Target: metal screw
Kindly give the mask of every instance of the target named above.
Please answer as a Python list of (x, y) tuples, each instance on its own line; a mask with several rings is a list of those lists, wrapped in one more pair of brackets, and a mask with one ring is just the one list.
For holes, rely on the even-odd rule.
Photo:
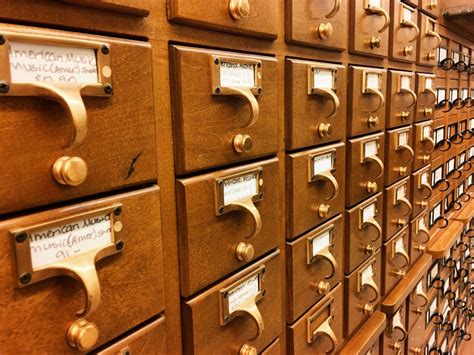
[(219, 94), (221, 90), (220, 87), (216, 87), (215, 89), (215, 93)]
[(116, 245), (116, 249), (120, 251), (121, 250), (124, 248), (124, 242), (122, 240), (118, 240), (120, 241), (117, 241), (115, 245)]
[(262, 296), (265, 296), (266, 292), (264, 289), (262, 292)]
[(103, 87), (104, 92), (107, 94), (112, 94), (113, 90), (112, 85), (110, 84), (104, 84)]
[(259, 61), (257, 64), (258, 69), (259, 67), (260, 69), (262, 65)]
[(110, 50), (108, 46), (106, 45), (102, 45), (101, 47), (101, 51), (102, 53), (107, 55), (108, 53), (109, 55)]
[(10, 87), (9, 83), (4, 81), (1, 81), (0, 84), (0, 93), (7, 93), (9, 91)]
[(258, 88), (258, 90), (257, 90), (260, 95), (262, 91), (262, 88)]
[(26, 240), (27, 236), (26, 232), (20, 232), (15, 235), (15, 241), (18, 243), (22, 243)]
[(217, 57), (214, 61), (214, 62), (217, 66), (220, 62), (218, 58)]
[(227, 316), (225, 316), (224, 319), (226, 321), (228, 321), (229, 317)]
[(122, 212), (122, 208), (120, 207), (116, 207), (118, 208), (115, 208), (113, 212), (115, 216), (119, 216)]
[(5, 43), (5, 37), (4, 36), (0, 34), (0, 45), (6, 44)]
[(19, 280), (21, 284), (25, 285), (29, 283), (31, 280), (31, 275), (30, 273), (26, 273), (21, 275)]
[(262, 191), (259, 195), (259, 198), (262, 199), (264, 194), (263, 193)]
[(219, 180), (218, 182), (219, 186), (221, 186), (225, 183), (224, 182), (223, 180)]
[(130, 355), (130, 351), (126, 351), (125, 350), (124, 355)]
[(219, 208), (219, 213), (223, 213), (224, 212), (224, 208), (225, 207), (221, 206)]
[(223, 295), (224, 298), (227, 298), (228, 296), (228, 292), (224, 292)]

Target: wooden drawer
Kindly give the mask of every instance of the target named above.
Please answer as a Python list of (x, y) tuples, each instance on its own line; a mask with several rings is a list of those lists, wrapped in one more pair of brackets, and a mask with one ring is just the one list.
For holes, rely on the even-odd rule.
[(407, 336), (406, 345), (406, 355), (419, 355), (423, 354), (424, 336), (425, 331), (423, 319), (424, 318), (420, 317), (415, 320)]
[(159, 318), (133, 332), (125, 337), (109, 346), (105, 347), (103, 350), (97, 351), (97, 355), (120, 355), (133, 354), (146, 354), (148, 353), (163, 354), (167, 353), (166, 342), (166, 337), (165, 316), (159, 316)]
[(444, 83), (442, 84), (436, 84), (437, 101), (435, 105), (435, 120), (438, 119), (444, 119), (447, 113), (451, 110), (452, 110), (452, 104), (450, 100), (450, 92), (446, 89), (446, 85)]
[(436, 77), (445, 80), (446, 77), (449, 76), (448, 71), (453, 67), (454, 63), (451, 56), (449, 49), (449, 40), (446, 36), (441, 36), (441, 40), (436, 51), (436, 67), (435, 71)]
[(416, 89), (417, 99), (415, 107), (415, 111), (414, 122), (420, 122), (425, 120), (434, 118), (435, 106), (437, 99), (435, 88), (435, 75), (431, 74), (423, 73), (416, 73)]
[(416, 333), (422, 330), (422, 334), (417, 335), (423, 342), (423, 336), (425, 329), (424, 317), (421, 317), (428, 302), (428, 297), (425, 288), (426, 281), (423, 275), (421, 279), (417, 284), (411, 293), (407, 300), (407, 326), (411, 334), (413, 331)]
[(347, 75), (345, 66), (336, 64), (288, 59), (286, 63), (287, 73), (287, 117), (286, 121), (287, 133), (286, 148), (291, 150), (345, 139), (347, 113), (346, 108)]
[(342, 0), (337, 1), (331, 0), (326, 0), (302, 2), (297, 0), (288, 0), (286, 3), (286, 38), (287, 42), (300, 44), (308, 46), (335, 50), (340, 51), (345, 50), (347, 45), (348, 5), (348, 0)]
[(347, 136), (351, 137), (382, 130), (385, 126), (385, 104), (387, 81), (387, 74), (386, 70), (371, 68), (351, 66), (350, 71), (348, 103), (349, 103), (348, 110)]
[[(2, 351), (8, 353), (23, 352), (64, 353), (79, 352), (70, 346), (79, 347), (86, 351), (104, 344), (164, 310), (159, 189), (154, 187), (19, 217), (1, 222), (0, 227), (3, 243), (0, 259), (3, 272), (0, 276), (0, 284), (4, 292), (3, 302), (10, 306), (3, 311), (5, 329), (15, 329), (15, 337), (8, 331), (1, 332)], [(85, 304), (84, 291), (87, 295)]]
[(276, 58), (178, 46), (171, 46), (171, 80), (173, 103), (175, 166), (177, 175), (204, 169), (243, 161), (275, 153), (277, 149), (278, 108), (277, 91), (277, 63)]
[(351, 25), (350, 32), (350, 51), (358, 54), (383, 57), (388, 57), (389, 37), (389, 26), (390, 22), (389, 9), (389, 0), (355, 0), (350, 2), (350, 21)]
[(216, 0), (210, 0), (205, 3), (201, 3), (190, 0), (170, 0), (168, 3), (168, 17), (170, 21), (189, 25), (247, 36), (275, 40), (277, 37), (278, 29), (279, 3), (277, 0), (232, 0), (224, 2)]
[(417, 100), (417, 96), (415, 92), (415, 74), (411, 72), (390, 70), (388, 72), (387, 109), (386, 118), (386, 128), (393, 128), (402, 126), (412, 124), (414, 119), (415, 107)]
[(383, 242), (389, 239), (394, 235), (405, 227), (408, 223), (409, 217), (412, 211), (412, 207), (410, 202), (412, 193), (411, 190), (410, 178), (408, 177), (384, 189), (384, 211)]
[(428, 217), (429, 225), (428, 223), (430, 234), (431, 236), (440, 230), (444, 229), (448, 226), (449, 222), (444, 215), (444, 200), (441, 194), (437, 194), (430, 198), (428, 209), (429, 213)]
[(428, 211), (422, 213), (417, 217), (410, 221), (410, 258), (413, 263), (424, 253), (426, 249), (426, 245), (428, 242), (430, 237), (428, 227)]
[(151, 8), (151, 0), (102, 0), (98, 2), (94, 1), (86, 0), (59, 0), (63, 2), (81, 6), (94, 8), (101, 9), (113, 12), (124, 13), (137, 16), (145, 17), (149, 15)]
[(382, 296), (387, 295), (399, 281), (403, 278), (410, 267), (411, 263), (409, 255), (409, 227), (407, 225), (387, 242), (385, 242), (382, 248), (382, 261), (383, 267), (382, 271), (384, 276), (382, 283)]
[(431, 184), (433, 191), (433, 195), (438, 193), (447, 191), (451, 187), (451, 182), (446, 179), (445, 173), (445, 169), (443, 155), (433, 159), (431, 166)]
[[(0, 30), (6, 40), (0, 59), (7, 63), (2, 69), (2, 77), (8, 81), (8, 90), (2, 93), (0, 99), (3, 108), (0, 112), (0, 140), (6, 144), (0, 155), (3, 167), (0, 176), (1, 214), (91, 195), (157, 180), (151, 57), (151, 46), (145, 42), (119, 40), (111, 38), (18, 26), (1, 25)], [(29, 65), (53, 65), (61, 71), (83, 70), (88, 73), (61, 75), (49, 75), (46, 71), (30, 73), (20, 57), (28, 51), (38, 54), (37, 60), (32, 60)], [(66, 55), (87, 63), (74, 65), (61, 61)], [(42, 61), (41, 56), (46, 49), (54, 58), (53, 62)], [(11, 62), (12, 74), (8, 71), (8, 44), (13, 51)], [(77, 84), (65, 84), (60, 80), (80, 80)]]
[(428, 199), (431, 197), (432, 191), (430, 180), (431, 172), (431, 166), (429, 165), (411, 174), (412, 194), (412, 211), (411, 218), (414, 218), (424, 211), (428, 209)]
[(423, 13), (419, 12), (418, 25), (420, 29), (420, 34), (419, 39), (417, 45), (418, 48), (417, 53), (417, 64), (421, 65), (432, 66), (436, 66), (436, 48), (441, 44), (441, 38), (438, 33), (438, 24), (436, 20), (428, 16)]
[(346, 209), (345, 240), (345, 258), (344, 273), (349, 274), (364, 261), (372, 255), (382, 246), (382, 232), (383, 198), (382, 192), (374, 196), (364, 201), (350, 209)]
[(286, 265), (287, 271), (287, 292), (288, 296), (287, 319), (288, 323), (292, 323), (298, 318), (307, 310), (326, 295), (335, 285), (341, 281), (343, 261), (344, 229), (344, 223), (343, 216), (339, 215), (323, 225), (302, 236), (302, 237), (292, 242), (287, 242), (286, 246), (287, 256), (287, 261)]
[(434, 149), (432, 154), (432, 158), (434, 159), (440, 156), (444, 156), (445, 152), (450, 149), (451, 145), (452, 145), (446, 134), (446, 129), (444, 116), (443, 118), (438, 118), (434, 120), (433, 127), (433, 131)]
[(326, 353), (333, 353), (338, 351), (343, 339), (343, 318), (344, 314), (343, 303), (343, 288), (340, 282), (330, 293), (293, 324), (287, 327), (288, 345), (288, 349), (287, 354), (303, 354)]
[(418, 3), (418, 7), (422, 10), (434, 17), (439, 17), (440, 15), (441, 8), (440, 4), (438, 0), (419, 0)]
[(387, 326), (382, 336), (381, 349), (381, 354), (398, 354), (402, 355), (405, 354), (405, 346), (407, 337), (406, 312), (405, 304), (401, 304), (403, 305), (391, 316), (387, 317)]
[(241, 353), (245, 351), (261, 351), (280, 335), (281, 327), (281, 269), (279, 251), (275, 251), (258, 262), (219, 283), (195, 297), (182, 302), (183, 345), (185, 354)]
[(347, 180), (346, 193), (346, 207), (352, 206), (364, 199), (380, 191), (383, 184), (384, 164), (383, 166), (384, 156), (384, 142), (385, 134), (383, 132), (375, 134), (347, 140), (347, 153), (346, 174), (352, 178)]
[(272, 249), (277, 247), (280, 233), (278, 220), (279, 216), (279, 175), (278, 159), (273, 159), (223, 170), (195, 177), (177, 180), (177, 197), (181, 287), (181, 294), (186, 297), (248, 263)]
[(332, 145), (287, 155), (287, 222), (288, 226), (287, 237), (291, 239), (319, 224), (323, 223), (337, 214), (343, 212), (344, 206), (345, 176), (345, 143), (338, 143)]
[(388, 186), (405, 177), (409, 176), (412, 170), (412, 162), (414, 158), (414, 152), (412, 147), (413, 141), (413, 130), (411, 126), (394, 129), (385, 131), (386, 138), (385, 151), (385, 167), (384, 186)]
[(368, 319), (373, 312), (380, 299), (381, 281), (382, 270), (381, 267), (381, 256), (379, 250), (371, 258), (366, 261), (350, 274), (344, 277), (344, 297), (346, 318), (344, 322), (344, 337), (349, 337), (360, 324)]
[(261, 352), (261, 355), (281, 355), (282, 353), (280, 338), (278, 338), (270, 344), (266, 349)]
[(391, 30), (389, 51), (391, 59), (415, 63), (417, 50), (417, 41), (419, 34), (417, 10), (414, 8), (398, 0), (390, 1), (391, 5), (391, 17), (390, 32)]
[(433, 131), (433, 120), (413, 124), (413, 141), (412, 145), (414, 151), (413, 170), (417, 170), (431, 162), (431, 154), (434, 148)]

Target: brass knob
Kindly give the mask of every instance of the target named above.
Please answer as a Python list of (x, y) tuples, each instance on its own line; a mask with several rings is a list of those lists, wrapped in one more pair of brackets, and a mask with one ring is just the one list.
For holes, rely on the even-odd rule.
[(69, 326), (67, 333), (67, 339), (70, 346), (79, 350), (79, 351), (86, 352), (92, 349), (96, 343), (99, 337), (99, 330), (96, 324), (90, 322), (83, 318), (78, 319)]
[(399, 116), (401, 120), (408, 120), (410, 113), (409, 111), (403, 111), (399, 113)]
[(421, 253), (424, 253), (426, 250), (426, 246), (422, 245), (420, 245), (416, 247), (416, 250)]
[(317, 290), (320, 295), (327, 295), (330, 289), (330, 286), (329, 282), (325, 281), (320, 281), (317, 286)]
[(233, 141), (233, 145), (236, 152), (241, 153), (243, 152), (247, 153), (251, 151), (253, 145), (252, 138), (248, 135), (237, 134), (234, 138)]
[(326, 39), (331, 37), (333, 33), (333, 27), (331, 23), (320, 23), (318, 27), (318, 31), (317, 29), (320, 38), (322, 39)]
[(407, 171), (407, 167), (402, 166), (395, 169), (398, 170), (400, 176), (402, 176), (406, 175)]
[(424, 209), (424, 208), (428, 207), (428, 202), (425, 200), (421, 200), (423, 201), (418, 202), (419, 206)]
[(73, 157), (65, 156), (58, 159), (54, 164), (52, 169), (53, 175), (58, 182), (63, 185), (75, 186), (79, 185), (84, 182), (87, 176), (87, 166), (84, 160), (78, 157)]
[(426, 163), (430, 162), (431, 158), (431, 156), (429, 155), (423, 155), (421, 158), (424, 164), (425, 163)]
[(419, 348), (416, 348), (412, 349), (413, 354), (417, 355), (421, 355), (422, 354), (422, 350)]
[(371, 305), (367, 303), (362, 307), (363, 314), (364, 313), (366, 315), (372, 315), (374, 311), (374, 307)]
[(318, 127), (319, 136), (322, 137), (328, 137), (332, 134), (333, 130), (331, 124), (320, 123)]
[(397, 351), (401, 349), (401, 346), (399, 342), (395, 342), (392, 347), (393, 347), (393, 349)]
[(377, 187), (378, 187), (376, 182), (374, 182), (368, 181), (366, 184), (366, 188), (369, 193), (373, 193), (377, 191)]
[(435, 1), (431, 0), (429, 4), (428, 5), (429, 8), (431, 9), (435, 9), (437, 6), (437, 1)]
[(401, 278), (405, 276), (406, 274), (407, 273), (403, 270), (396, 270), (395, 272), (394, 270), (394, 275), (399, 278)]
[(401, 227), (405, 226), (406, 222), (407, 221), (403, 218), (399, 218), (398, 220), (397, 218), (397, 226)]
[(431, 116), (433, 113), (433, 109), (431, 107), (427, 107), (423, 110), (423, 114), (426, 116)]
[(321, 203), (318, 207), (318, 213), (319, 217), (324, 218), (328, 217), (330, 215), (330, 211), (331, 209), (330, 205), (322, 204)]
[(378, 125), (379, 121), (379, 118), (376, 116), (369, 116), (368, 121), (368, 123), (369, 127), (373, 127)]
[(237, 20), (248, 17), (250, 12), (250, 8), (249, 1), (247, 0), (230, 0), (229, 5), (229, 11), (232, 18)]
[(237, 246), (235, 252), (236, 256), (238, 260), (248, 262), (252, 260), (254, 256), (254, 248), (251, 244), (243, 243), (245, 242), (240, 242)]
[(239, 355), (257, 355), (258, 353), (256, 347), (253, 346), (248, 344), (244, 344), (241, 348), (239, 352)]
[(371, 37), (369, 42), (370, 48), (380, 48), (381, 44), (381, 37), (379, 36), (375, 37), (374, 35), (373, 37)]
[(433, 52), (428, 52), (427, 55), (427, 59), (428, 61), (435, 60), (436, 56), (437, 55)]
[(364, 249), (365, 253), (370, 255), (374, 254), (375, 250), (375, 246), (371, 244), (367, 244)]
[(406, 56), (411, 56), (413, 53), (413, 46), (405, 46), (403, 50), (403, 55)]
[(420, 307), (414, 309), (414, 313), (420, 315), (423, 313), (423, 308), (418, 308)]

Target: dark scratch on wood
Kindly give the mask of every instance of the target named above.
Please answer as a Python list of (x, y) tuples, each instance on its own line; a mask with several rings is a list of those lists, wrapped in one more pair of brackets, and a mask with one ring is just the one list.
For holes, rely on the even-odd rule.
[(127, 179), (132, 175), (135, 170), (135, 165), (140, 156), (142, 155), (143, 151), (142, 151), (139, 153), (134, 157), (133, 157), (129, 167), (128, 172), (126, 178)]

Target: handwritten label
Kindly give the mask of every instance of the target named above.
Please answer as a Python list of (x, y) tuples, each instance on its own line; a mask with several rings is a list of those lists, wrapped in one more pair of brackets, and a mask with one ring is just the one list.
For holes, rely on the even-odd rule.
[(423, 139), (427, 138), (431, 136), (431, 126), (427, 125), (425, 126), (423, 126), (422, 137)]
[(462, 99), (464, 100), (468, 98), (468, 89), (462, 89)]
[(411, 81), (411, 77), (409, 76), (401, 76), (401, 88), (404, 89), (410, 89)]
[(31, 259), (33, 270), (35, 270), (46, 266), (105, 246), (112, 243), (111, 218), (110, 214), (106, 214), (63, 224), (55, 227), (50, 227), (32, 232), (29, 236)]
[(373, 265), (371, 264), (363, 270), (361, 274), (361, 282), (363, 286), (373, 280), (374, 273), (373, 270)]
[(422, 173), (420, 178), (421, 184), (427, 184), (428, 182), (428, 172), (423, 172), (425, 173)]
[(459, 62), (460, 58), (460, 54), (458, 52), (452, 51), (452, 58), (455, 63)]
[(398, 200), (406, 196), (406, 192), (407, 188), (406, 185), (402, 185), (396, 189), (396, 199)]
[(378, 151), (378, 144), (377, 140), (375, 140), (368, 142), (364, 143), (364, 157), (369, 157), (377, 155)]
[(220, 66), (220, 85), (223, 87), (238, 87), (251, 88), (255, 87), (255, 65), (253, 64), (224, 61), (221, 61)]
[(425, 79), (425, 89), (432, 89), (433, 85), (433, 79), (429, 77)]
[(362, 222), (364, 223), (375, 216), (376, 212), (376, 204), (375, 202), (371, 204), (362, 209)]
[(402, 237), (395, 242), (395, 253), (403, 253), (405, 249), (404, 240)]
[(236, 201), (239, 201), (253, 197), (257, 194), (257, 184), (261, 184), (258, 178), (257, 177), (257, 173), (253, 173), (251, 174), (245, 175), (225, 180), (224, 183), (224, 206)]
[(36, 44), (20, 42), (9, 42), (9, 53), (11, 80), (15, 83), (49, 82), (56, 83), (85, 83), (89, 84), (98, 83), (98, 75), (96, 53), (94, 49), (80, 48), (41, 44)]
[(314, 68), (314, 84), (315, 88), (319, 88), (334, 89), (334, 71), (329, 69), (324, 69)]
[(440, 62), (446, 59), (447, 58), (447, 54), (448, 52), (447, 48), (439, 47), (438, 52), (438, 62)]
[(229, 315), (233, 312), (241, 305), (247, 301), (251, 298), (256, 296), (260, 291), (259, 273), (236, 287), (230, 291), (229, 291), (228, 295)]
[(367, 84), (367, 88), (379, 90), (380, 88), (380, 75), (377, 73), (367, 73), (366, 76)]
[(438, 100), (437, 102), (438, 104), (442, 102), (442, 101), (446, 99), (446, 90), (444, 89), (437, 89), (437, 100)]
[(408, 132), (402, 132), (398, 134), (398, 144), (401, 145), (406, 145), (408, 142)]
[(440, 143), (444, 138), (444, 128), (442, 127), (437, 129), (436, 129), (434, 133), (435, 143), (436, 144)]
[(450, 89), (450, 97), (451, 101), (453, 101), (457, 99), (458, 97), (458, 89)]
[(403, 20), (406, 21), (411, 22), (412, 20), (412, 11), (409, 9), (405, 7), (403, 7)]
[(331, 230), (328, 230), (317, 236), (311, 241), (312, 249), (312, 257), (314, 257), (326, 247), (330, 246)]
[(334, 159), (334, 154), (332, 153), (326, 153), (328, 154), (324, 154), (316, 156), (315, 155), (312, 159), (313, 165), (313, 174), (315, 175), (319, 173), (330, 171), (334, 166), (333, 157)]

